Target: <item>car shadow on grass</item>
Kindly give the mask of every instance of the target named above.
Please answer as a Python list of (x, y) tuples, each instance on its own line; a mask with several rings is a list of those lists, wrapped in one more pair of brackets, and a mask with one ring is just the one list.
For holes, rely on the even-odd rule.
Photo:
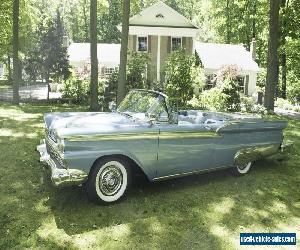
[[(167, 246), (169, 241), (174, 241), (177, 247), (191, 246), (192, 241), (198, 248), (201, 244), (208, 245), (215, 249), (220, 247), (220, 240), (225, 236), (218, 232), (221, 226), (224, 235), (243, 231), (255, 224), (259, 227), (266, 227), (275, 230), (279, 220), (287, 220), (299, 215), (298, 208), (293, 204), (299, 200), (299, 193), (296, 189), (296, 180), (291, 180), (289, 176), (283, 176), (283, 162), (270, 160), (256, 162), (250, 174), (239, 178), (232, 176), (228, 170), (202, 174), (154, 183), (141, 179), (135, 182), (125, 199), (113, 205), (103, 206), (92, 204), (87, 200), (84, 187), (74, 187), (57, 190), (49, 186), (49, 199), (47, 204), (51, 207), (58, 228), (62, 229), (69, 235), (81, 234), (95, 230), (115, 227), (126, 224), (130, 229), (130, 237), (144, 237), (151, 240), (151, 235), (159, 234), (158, 243), (162, 246)], [(278, 205), (286, 209), (271, 209)], [(155, 231), (155, 227), (160, 228), (159, 233)], [(289, 171), (293, 175), (294, 168)], [(295, 196), (290, 193), (295, 192)]]

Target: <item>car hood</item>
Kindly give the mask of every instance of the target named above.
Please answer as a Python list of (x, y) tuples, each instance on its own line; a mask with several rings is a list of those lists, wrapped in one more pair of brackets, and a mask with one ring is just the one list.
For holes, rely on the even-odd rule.
[(45, 122), (46, 128), (50, 131), (55, 131), (58, 136), (62, 137), (74, 135), (86, 135), (100, 133), (115, 133), (123, 131), (129, 131), (140, 127), (144, 127), (149, 125), (147, 122), (135, 119), (131, 117), (124, 114), (118, 113), (92, 112), (69, 112), (65, 113), (50, 113), (45, 115)]

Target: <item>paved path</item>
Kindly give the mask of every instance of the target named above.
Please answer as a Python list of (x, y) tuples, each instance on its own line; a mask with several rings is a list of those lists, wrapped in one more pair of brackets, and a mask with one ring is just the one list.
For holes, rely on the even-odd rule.
[[(19, 90), (20, 99), (22, 100), (27, 99), (46, 100), (47, 98), (47, 85), (43, 84), (36, 84), (38, 85), (21, 86)], [(12, 89), (8, 89), (10, 90), (6, 90), (0, 91), (0, 100), (5, 100), (9, 101), (12, 100), (13, 93)], [(50, 92), (50, 96), (49, 94), (50, 99), (62, 98), (61, 97), (61, 93), (57, 92)]]
[(276, 114), (286, 116), (291, 118), (300, 120), (300, 113), (298, 112), (297, 112), (290, 110), (286, 110), (278, 108), (275, 107), (274, 111)]

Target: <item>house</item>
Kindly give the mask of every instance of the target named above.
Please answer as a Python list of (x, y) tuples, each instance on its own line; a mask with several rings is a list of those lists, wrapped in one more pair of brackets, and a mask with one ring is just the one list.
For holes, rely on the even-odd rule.
[(169, 54), (175, 50), (182, 47), (186, 49), (186, 53), (190, 54), (194, 53), (195, 40), (198, 32), (199, 32), (199, 28), (195, 25), (192, 22), (164, 3), (160, 1), (145, 9), (138, 14), (129, 19), (129, 35), (128, 48), (129, 50), (138, 51), (142, 53), (149, 53), (151, 62), (148, 71), (149, 82), (159, 82), (163, 81), (164, 64)]
[(236, 65), (239, 71), (238, 74), (238, 82), (240, 86), (240, 90), (246, 95), (251, 95), (256, 92), (256, 87), (257, 73), (259, 72), (259, 68), (255, 60), (255, 46), (256, 42), (253, 40), (250, 47), (250, 51), (247, 51), (243, 45), (222, 44), (206, 43), (196, 42), (195, 50), (198, 54), (204, 68), (204, 71), (207, 77), (207, 87), (213, 87), (215, 77), (217, 73), (223, 66), (230, 65)]
[[(204, 43), (197, 41), (197, 36), (200, 28), (198, 27), (185, 17), (161, 1), (158, 2), (145, 9), (136, 15), (132, 16), (129, 21), (129, 28), (128, 49), (142, 53), (148, 53), (150, 57), (150, 67), (147, 68), (147, 77), (150, 84), (156, 82), (164, 82), (164, 66), (166, 60), (171, 53), (179, 48), (184, 48), (186, 53), (190, 55), (197, 52), (204, 67), (207, 80), (208, 87), (213, 86), (212, 80), (219, 69), (228, 64), (235, 64), (239, 69), (239, 74), (238, 78), (241, 91), (248, 95), (252, 95), (255, 91), (257, 73), (259, 72), (259, 68), (255, 60), (255, 41), (253, 41), (251, 46), (252, 50), (249, 53), (242, 45), (220, 44)], [(120, 44), (98, 44), (98, 56), (100, 77), (107, 77), (118, 66), (120, 57)], [(89, 43), (72, 43), (69, 48), (70, 61), (73, 66), (80, 66), (83, 71), (90, 67), (90, 50)], [(117, 27), (121, 30), (121, 26)]]
[[(119, 66), (120, 58), (120, 44), (107, 44), (97, 43), (97, 54), (99, 65), (98, 63), (99, 77), (102, 78), (106, 78)], [(90, 71), (90, 43), (71, 43), (68, 48), (68, 52), (70, 64), (76, 70), (79, 75), (83, 75)]]

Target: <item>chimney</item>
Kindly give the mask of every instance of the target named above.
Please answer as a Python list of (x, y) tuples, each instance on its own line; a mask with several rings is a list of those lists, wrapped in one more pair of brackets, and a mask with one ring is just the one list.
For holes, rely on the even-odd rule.
[(255, 38), (252, 38), (252, 40), (250, 44), (250, 52), (253, 60), (255, 61), (256, 59), (256, 42)]

